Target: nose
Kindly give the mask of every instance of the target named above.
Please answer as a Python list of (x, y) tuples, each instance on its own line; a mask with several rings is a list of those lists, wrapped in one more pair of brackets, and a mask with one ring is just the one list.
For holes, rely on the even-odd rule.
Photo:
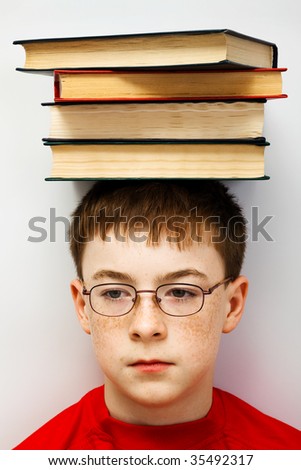
[(150, 292), (148, 293), (144, 292), (143, 297), (138, 293), (135, 305), (130, 314), (130, 321), (129, 334), (131, 338), (136, 341), (140, 340), (145, 342), (164, 339), (167, 335), (166, 316), (160, 309), (156, 300), (155, 293)]

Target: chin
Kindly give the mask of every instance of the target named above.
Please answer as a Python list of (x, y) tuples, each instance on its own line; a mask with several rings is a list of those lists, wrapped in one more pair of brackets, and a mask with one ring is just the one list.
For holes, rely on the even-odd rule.
[(140, 387), (136, 387), (133, 393), (129, 394), (129, 390), (127, 390), (127, 394), (130, 399), (141, 406), (154, 408), (158, 407), (165, 407), (176, 401), (179, 395), (173, 387), (160, 383), (156, 384), (150, 384), (146, 386)]

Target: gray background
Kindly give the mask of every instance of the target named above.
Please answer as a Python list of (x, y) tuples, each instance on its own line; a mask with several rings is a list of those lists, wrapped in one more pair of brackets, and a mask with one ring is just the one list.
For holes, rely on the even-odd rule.
[[(69, 282), (75, 275), (62, 222), (57, 222), (50, 240), (50, 209), (54, 207), (56, 216), (67, 217), (90, 185), (83, 183), (52, 183), (43, 181), (50, 174), (51, 162), (50, 150), (42, 146), (41, 138), (48, 136), (49, 110), (40, 106), (40, 102), (53, 101), (53, 86), (51, 77), (17, 73), (15, 67), (23, 65), (24, 55), (21, 46), (11, 46), (14, 39), (91, 35), (195, 29), (228, 28), (275, 42), (279, 48), (279, 65), (290, 69), (284, 75), (284, 91), (290, 95), (288, 100), (270, 100), (265, 107), (265, 135), (272, 145), (266, 149), (266, 172), (272, 180), (264, 182), (233, 182), (228, 184), (238, 196), (251, 223), (251, 207), (258, 207), (260, 220), (273, 215), (266, 228), (273, 240), (268, 242), (260, 234), (257, 242), (250, 240), (244, 270), (251, 284), (245, 316), (237, 331), (224, 336), (216, 373), (216, 385), (235, 393), (263, 411), (297, 427), (301, 427), (300, 326), (300, 277), (301, 255), (300, 245), (301, 161), (299, 153), (300, 115), (300, 16), (298, 3), (293, 0), (282, 2), (255, 0), (248, 2), (236, 0), (193, 0), (111, 1), (93, 0), (29, 0), (22, 2), (13, 0), (2, 5), (0, 22), (1, 82), (1, 287), (0, 370), (1, 375), (0, 426), (0, 448), (9, 449), (55, 414), (81, 397), (85, 392), (101, 383), (102, 378), (93, 355), (89, 337), (82, 332), (76, 320), (69, 290)], [(38, 237), (28, 227), (29, 220), (39, 215), (47, 220), (39, 225), (47, 231), (47, 239), (42, 243), (29, 243), (28, 236)]]

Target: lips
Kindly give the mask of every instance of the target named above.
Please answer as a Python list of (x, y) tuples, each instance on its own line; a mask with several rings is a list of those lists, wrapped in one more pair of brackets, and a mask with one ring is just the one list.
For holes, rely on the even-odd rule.
[(160, 360), (161, 359), (154, 359), (148, 360), (140, 359), (130, 364), (130, 366), (134, 368), (136, 370), (142, 372), (161, 372), (165, 370), (166, 370), (174, 364), (169, 362), (168, 362)]

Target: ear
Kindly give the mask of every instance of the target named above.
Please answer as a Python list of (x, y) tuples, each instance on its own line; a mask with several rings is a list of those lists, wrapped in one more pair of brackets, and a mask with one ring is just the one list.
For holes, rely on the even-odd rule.
[(242, 317), (246, 300), (248, 289), (248, 279), (244, 276), (238, 276), (235, 280), (228, 285), (226, 295), (228, 296), (226, 318), (223, 327), (223, 333), (228, 333), (235, 329)]
[(87, 334), (91, 334), (90, 321), (86, 311), (86, 301), (85, 297), (82, 293), (82, 287), (83, 289), (82, 282), (78, 279), (76, 279), (71, 282), (70, 286), (71, 288), (71, 292), (77, 316), (81, 325), (83, 329)]

